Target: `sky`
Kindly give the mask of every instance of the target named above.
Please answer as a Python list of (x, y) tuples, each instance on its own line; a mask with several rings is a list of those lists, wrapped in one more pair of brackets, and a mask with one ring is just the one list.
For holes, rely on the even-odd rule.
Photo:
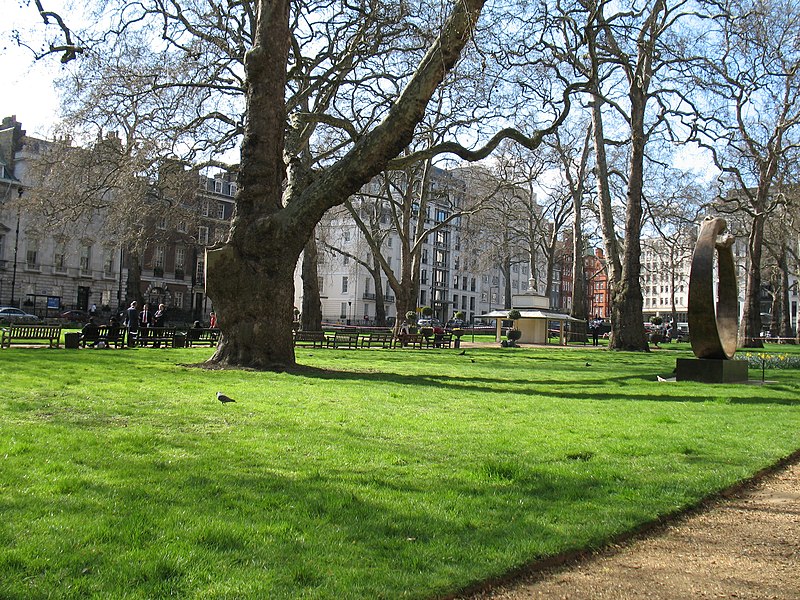
[[(57, 55), (50, 56), (40, 61), (34, 61), (31, 51), (25, 48), (20, 48), (12, 38), (12, 32), (16, 29), (27, 32), (31, 29), (43, 31), (44, 27), (32, 4), (26, 7), (24, 2), (13, 2), (16, 6), (4, 8), (3, 16), (0, 20), (0, 76), (2, 80), (0, 96), (0, 118), (15, 115), (29, 135), (40, 137), (47, 137), (59, 114), (59, 100), (51, 82), (62, 73), (63, 68)], [(50, 2), (46, 8), (58, 8), (59, 2)]]

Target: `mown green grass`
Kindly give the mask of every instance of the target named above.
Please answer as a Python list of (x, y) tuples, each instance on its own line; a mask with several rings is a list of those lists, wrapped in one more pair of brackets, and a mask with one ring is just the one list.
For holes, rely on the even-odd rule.
[[(204, 360), (209, 349), (64, 350), (12, 349), (0, 353), (0, 598), (428, 598), (447, 593), (533, 560), (573, 549), (597, 547), (613, 536), (691, 504), (771, 464), (800, 447), (800, 377), (793, 369), (768, 372), (769, 385), (712, 385), (656, 382), (656, 375), (669, 375), (682, 349), (635, 355), (588, 349), (491, 349), (468, 349), (463, 357), (454, 350), (299, 350), (298, 361), (307, 368), (297, 373), (212, 371), (182, 366)], [(222, 406), (214, 397), (219, 389), (238, 401)]]

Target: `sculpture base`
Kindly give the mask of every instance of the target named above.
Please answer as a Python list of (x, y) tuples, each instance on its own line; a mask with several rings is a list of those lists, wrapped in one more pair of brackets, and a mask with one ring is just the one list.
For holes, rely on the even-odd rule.
[(748, 362), (743, 360), (697, 359), (686, 359), (678, 358), (676, 368), (676, 381), (692, 381), (706, 383), (734, 383), (748, 380)]

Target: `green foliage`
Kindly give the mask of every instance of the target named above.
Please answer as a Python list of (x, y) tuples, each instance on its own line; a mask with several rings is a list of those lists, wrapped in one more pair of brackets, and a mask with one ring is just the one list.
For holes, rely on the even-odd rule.
[(464, 320), (466, 317), (466, 315), (464, 311), (460, 311), (460, 310), (455, 312), (454, 317), (455, 319)]
[(663, 318), (660, 316), (655, 315), (657, 316), (651, 316), (649, 320), (651, 324), (656, 325), (661, 325), (663, 322)]
[(421, 312), (424, 317), (430, 317), (433, 313), (433, 309), (429, 306), (424, 306), (421, 308)]
[(508, 313), (507, 317), (509, 320), (513, 320), (515, 321), (521, 318), (521, 312), (517, 309), (511, 309)]
[[(554, 348), (504, 352), (495, 347), (469, 348), (466, 355), (446, 350), (297, 350), (302, 369), (288, 373), (208, 370), (186, 366), (206, 359), (209, 349), (63, 350), (1, 349), (0, 442), (0, 598), (360, 598), (437, 598), (530, 561), (572, 549), (597, 547), (618, 534), (686, 506), (761, 469), (798, 448), (800, 382), (793, 371), (771, 371), (776, 384), (759, 386), (656, 382), (656, 374), (670, 373), (676, 356), (692, 356), (684, 350), (629, 354)], [(222, 406), (214, 396), (219, 389), (237, 401)]]

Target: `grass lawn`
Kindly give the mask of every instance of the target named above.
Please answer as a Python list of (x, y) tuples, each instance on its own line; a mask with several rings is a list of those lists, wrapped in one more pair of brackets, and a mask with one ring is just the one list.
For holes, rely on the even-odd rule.
[[(689, 356), (688, 344), (642, 355), (587, 349), (469, 348), (463, 357), (457, 350), (298, 350), (298, 361), (309, 368), (294, 374), (202, 370), (181, 365), (205, 359), (209, 349), (59, 350), (13, 348), (0, 353), (0, 598), (399, 598), (433, 598), (539, 558), (573, 549), (599, 546), (615, 535), (687, 506), (800, 449), (800, 377), (797, 369), (766, 369), (767, 385), (714, 385), (656, 382), (656, 375), (669, 376), (677, 356)], [(237, 401), (222, 406), (214, 396), (219, 389)]]

